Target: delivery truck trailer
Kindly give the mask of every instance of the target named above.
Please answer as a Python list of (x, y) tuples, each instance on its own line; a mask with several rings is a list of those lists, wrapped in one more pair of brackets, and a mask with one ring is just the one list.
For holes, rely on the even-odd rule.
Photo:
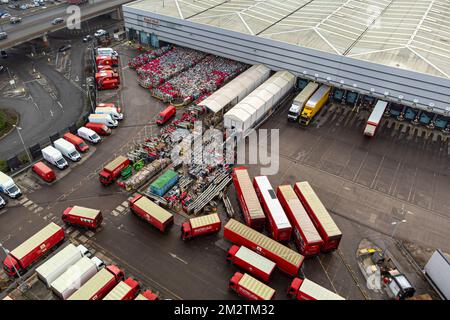
[(136, 296), (140, 290), (140, 286), (138, 282), (131, 278), (127, 278), (125, 281), (121, 281), (102, 299), (105, 300), (133, 300)]
[(248, 274), (244, 274), (236, 272), (229, 282), (229, 288), (236, 292), (237, 294), (250, 300), (272, 300), (275, 294), (275, 290), (258, 280), (254, 278)]
[(65, 237), (64, 229), (56, 224), (52, 222), (9, 253), (3, 263), (3, 268), (8, 276), (15, 276), (17, 271), (20, 275), (26, 272), (29, 267), (42, 258), (47, 252), (56, 247), (64, 241)]
[(70, 296), (68, 300), (100, 300), (108, 294), (112, 289), (115, 285), (124, 279), (124, 275), (123, 271), (116, 266), (110, 265), (102, 269), (91, 278), (73, 294)]
[(233, 245), (229, 250), (227, 256), (227, 260), (231, 262), (240, 268), (246, 271), (252, 275), (266, 282), (268, 282), (276, 266), (276, 264), (268, 259), (243, 246)]
[(277, 194), (279, 200), (284, 209), (287, 216), (293, 227), (293, 237), (299, 251), (304, 257), (310, 257), (319, 254), (323, 241), (320, 235), (308, 214), (298, 198), (292, 186), (288, 185), (283, 185), (278, 187)]
[(106, 186), (112, 184), (119, 176), (122, 170), (129, 166), (130, 164), (130, 160), (124, 156), (120, 156), (106, 165), (99, 175), (99, 179), (102, 184)]
[(79, 206), (75, 206), (71, 207), (68, 207), (63, 213), (62, 217), (62, 221), (68, 224), (87, 228), (95, 230), (100, 226), (103, 219), (101, 211), (97, 209), (92, 209)]
[(129, 206), (132, 212), (158, 229), (163, 233), (167, 228), (173, 224), (174, 220), (173, 214), (164, 209), (153, 202), (146, 197), (142, 195), (138, 195), (129, 201)]
[(207, 215), (199, 217), (192, 218), (184, 222), (181, 227), (181, 236), (183, 240), (188, 240), (194, 238), (198, 236), (209, 234), (217, 232), (221, 229), (221, 221), (217, 213)]
[(87, 257), (83, 257), (71, 266), (56, 279), (51, 283), (51, 287), (54, 294), (62, 300), (66, 300), (91, 278), (96, 274), (99, 268), (95, 261)]
[(244, 219), (247, 225), (257, 230), (263, 230), (265, 223), (265, 217), (264, 213), (249, 175), (246, 167), (238, 167), (233, 169), (232, 177), (234, 185), (236, 190), (238, 201), (244, 216)]
[(280, 270), (292, 276), (297, 276), (304, 259), (302, 255), (274, 240), (231, 218), (224, 227), (224, 238), (237, 245), (242, 245), (252, 250), (274, 262)]
[(287, 293), (289, 297), (294, 298), (298, 300), (345, 300), (344, 298), (333, 292), (321, 286), (316, 283), (305, 278), (306, 279), (295, 278), (292, 282), (289, 288)]
[(386, 101), (378, 100), (368, 119), (366, 126), (364, 130), (364, 135), (369, 136), (367, 137), (372, 137), (375, 135), (378, 128), (380, 124), (388, 104)]
[(313, 82), (309, 82), (303, 90), (295, 97), (291, 106), (288, 112), (288, 121), (292, 121), (297, 122), (302, 111), (304, 107), (307, 102), (317, 89), (319, 86), (318, 84)]
[(46, 286), (50, 288), (52, 282), (53, 282), (67, 270), (70, 266), (74, 264), (83, 257), (83, 249), (82, 251), (73, 244), (68, 245), (37, 268), (36, 271), (38, 278), (43, 281)]
[(267, 218), (267, 226), (272, 238), (278, 241), (289, 241), (291, 236), (292, 227), (272, 187), (270, 182), (266, 176), (259, 176), (254, 178), (253, 185), (254, 183), (255, 190), (260, 201)]
[(307, 102), (304, 107), (302, 111), (299, 119), (299, 123), (305, 126), (309, 124), (313, 118), (322, 108), (327, 102), (331, 91), (331, 87), (327, 85), (321, 85), (315, 92)]
[(294, 190), (301, 201), (308, 214), (322, 238), (323, 242), (321, 249), (322, 252), (328, 252), (338, 248), (342, 235), (340, 230), (321, 201), (308, 182), (299, 182), (295, 184)]

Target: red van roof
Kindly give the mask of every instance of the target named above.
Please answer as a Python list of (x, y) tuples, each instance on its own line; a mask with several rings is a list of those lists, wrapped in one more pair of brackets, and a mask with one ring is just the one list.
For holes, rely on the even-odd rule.
[(47, 174), (53, 172), (53, 170), (45, 164), (42, 162), (36, 162), (38, 163), (34, 164), (34, 167), (37, 168), (45, 174)]

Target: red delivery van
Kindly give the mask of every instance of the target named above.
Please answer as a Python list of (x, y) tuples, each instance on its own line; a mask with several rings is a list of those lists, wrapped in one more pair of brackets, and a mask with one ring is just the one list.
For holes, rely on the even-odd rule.
[(99, 123), (93, 123), (89, 122), (87, 123), (86, 123), (85, 127), (92, 130), (101, 136), (107, 136), (111, 134), (112, 133), (111, 129), (106, 126), (106, 125)]
[(156, 122), (158, 125), (162, 125), (164, 124), (174, 116), (176, 115), (176, 109), (173, 105), (169, 105), (167, 108), (160, 112), (159, 116)]
[(158, 229), (163, 232), (170, 226), (174, 224), (174, 218), (172, 214), (159, 206), (150, 200), (146, 196), (138, 195), (129, 201), (129, 207), (134, 214), (143, 219)]
[(75, 225), (92, 229), (97, 229), (100, 225), (103, 219), (102, 214), (100, 210), (92, 209), (79, 206), (74, 206), (72, 207), (68, 207), (63, 213), (62, 218), (63, 222), (71, 225)]
[(88, 151), (89, 150), (89, 146), (87, 145), (83, 139), (71, 133), (68, 132), (63, 135), (63, 138), (67, 141), (71, 143), (76, 147), (77, 151), (84, 153)]
[(221, 221), (217, 213), (207, 215), (190, 219), (184, 222), (181, 227), (181, 236), (183, 240), (187, 240), (195, 237), (212, 233), (220, 231), (221, 225)]
[(32, 170), (33, 171), (38, 175), (45, 181), (49, 183), (50, 183), (56, 180), (56, 176), (54, 171), (52, 169), (42, 162), (37, 162), (37, 163), (33, 165)]
[(252, 275), (266, 282), (268, 282), (276, 266), (276, 264), (270, 260), (249, 249), (244, 246), (233, 245), (229, 250), (227, 255), (227, 259), (237, 266), (246, 271)]

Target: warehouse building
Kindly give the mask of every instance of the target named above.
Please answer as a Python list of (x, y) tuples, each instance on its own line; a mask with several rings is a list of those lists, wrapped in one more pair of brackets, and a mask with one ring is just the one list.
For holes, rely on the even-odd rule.
[(123, 6), (125, 25), (129, 37), (143, 43), (158, 46), (159, 40), (254, 64), (263, 64), (274, 70), (286, 70), (302, 78), (316, 81), (385, 100), (446, 116), (450, 116), (450, 45), (448, 41), (450, 33), (450, 4), (431, 0), (393, 0), (389, 1), (333, 0), (139, 0)]

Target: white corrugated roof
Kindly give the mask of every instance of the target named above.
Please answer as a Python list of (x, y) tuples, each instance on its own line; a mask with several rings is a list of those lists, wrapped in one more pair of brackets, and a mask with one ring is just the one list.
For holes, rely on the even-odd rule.
[(204, 100), (199, 105), (207, 108), (214, 113), (217, 113), (237, 99), (236, 104), (263, 82), (269, 78), (270, 73), (270, 69), (264, 65), (254, 65), (233, 80)]

